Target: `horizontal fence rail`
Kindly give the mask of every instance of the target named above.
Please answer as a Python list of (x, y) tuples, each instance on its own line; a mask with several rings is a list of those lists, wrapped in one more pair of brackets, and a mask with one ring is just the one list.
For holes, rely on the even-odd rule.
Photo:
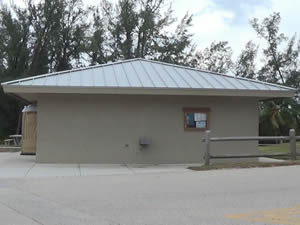
[(239, 158), (250, 158), (267, 157), (286, 157), (291, 155), (287, 154), (256, 154), (258, 155), (252, 154), (254, 155), (220, 155), (216, 156), (210, 155), (210, 158), (213, 159), (222, 159)]
[[(216, 137), (210, 138), (210, 141), (213, 142), (233, 141), (249, 141), (254, 140), (252, 141), (259, 140), (289, 140), (289, 136), (277, 136), (279, 137), (271, 136), (266, 136), (256, 137), (252, 137), (248, 136), (250, 137)], [(300, 140), (300, 135), (299, 138)]]
[[(259, 140), (290, 140), (290, 137), (288, 136), (266, 136), (254, 137), (250, 136), (248, 137), (214, 137), (210, 138), (210, 141), (213, 142), (233, 141), (249, 141), (254, 140), (252, 141)], [(300, 140), (300, 136), (295, 136), (296, 140)]]
[[(206, 147), (206, 149), (204, 157), (205, 161), (205, 165), (210, 165), (210, 159), (225, 159), (244, 158), (248, 158), (269, 157), (289, 157), (293, 160), (297, 160), (297, 156), (300, 156), (300, 154), (297, 153), (296, 148), (296, 140), (300, 140), (300, 136), (296, 136), (295, 134), (295, 130), (292, 128), (289, 132), (289, 136), (263, 136), (257, 137), (253, 136), (237, 137), (210, 137), (210, 135), (211, 131), (207, 130), (205, 134), (205, 138), (201, 140), (205, 141)], [(290, 150), (289, 154), (251, 154), (231, 155), (218, 155), (218, 156), (210, 154), (210, 148), (211, 142), (216, 142), (237, 141), (261, 141), (266, 140), (284, 140), (289, 141), (289, 150)]]

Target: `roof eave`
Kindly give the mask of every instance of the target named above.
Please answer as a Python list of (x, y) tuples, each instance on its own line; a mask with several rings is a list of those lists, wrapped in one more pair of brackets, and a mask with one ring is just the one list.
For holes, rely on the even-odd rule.
[(18, 94), (19, 93), (34, 93), (38, 94), (42, 93), (69, 94), (126, 94), (149, 95), (187, 95), (210, 96), (233, 96), (248, 97), (271, 98), (287, 98), (294, 97), (296, 91), (292, 90), (250, 90), (238, 89), (240, 90), (232, 89), (207, 89), (185, 88), (149, 88), (145, 87), (141, 88), (113, 87), (74, 87), (52, 86), (44, 87), (46, 86), (26, 86), (2, 85), (5, 92)]

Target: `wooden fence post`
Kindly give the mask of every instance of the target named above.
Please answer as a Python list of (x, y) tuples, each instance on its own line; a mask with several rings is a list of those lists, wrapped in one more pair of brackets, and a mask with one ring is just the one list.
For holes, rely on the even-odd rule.
[(210, 164), (210, 130), (206, 130), (205, 133), (205, 143), (206, 147), (205, 156), (205, 166), (209, 166)]
[(290, 152), (291, 158), (292, 160), (296, 160), (297, 156), (296, 149), (296, 136), (295, 131), (294, 129), (290, 129), (289, 132), (290, 148)]

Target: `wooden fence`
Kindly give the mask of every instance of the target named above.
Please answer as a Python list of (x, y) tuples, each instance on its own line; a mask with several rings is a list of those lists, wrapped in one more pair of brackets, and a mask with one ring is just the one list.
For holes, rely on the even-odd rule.
[[(293, 129), (292, 128), (289, 132), (289, 136), (264, 136), (256, 137), (258, 136), (250, 137), (211, 137), (211, 131), (209, 130), (208, 129), (205, 133), (205, 138), (202, 140), (206, 142), (205, 143), (206, 149), (204, 157), (205, 161), (205, 165), (210, 165), (210, 159), (224, 159), (243, 158), (247, 158), (268, 157), (274, 157), (278, 156), (283, 157), (289, 157), (293, 160), (297, 160), (297, 156), (300, 156), (297, 152), (296, 147), (296, 140), (300, 140), (300, 136), (296, 136), (295, 130)], [(262, 140), (276, 140), (289, 141), (289, 148), (290, 152), (286, 154), (260, 154), (232, 155), (212, 155), (210, 152), (211, 146), (211, 142), (216, 142), (237, 141), (259, 141)]]

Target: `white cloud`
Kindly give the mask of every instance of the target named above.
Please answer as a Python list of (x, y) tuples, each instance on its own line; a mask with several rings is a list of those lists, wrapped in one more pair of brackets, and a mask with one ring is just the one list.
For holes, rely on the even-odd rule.
[(290, 36), (294, 34), (295, 32), (299, 32), (300, 31), (299, 26), (299, 17), (300, 1), (290, 0), (283, 0), (285, 1), (279, 0), (271, 0), (272, 3), (270, 8), (260, 8), (252, 15), (258, 18), (263, 18), (267, 16), (273, 12), (280, 12), (282, 18), (281, 25), (281, 31), (285, 33)]
[(250, 5), (242, 1), (236, 2), (231, 4), (240, 4), (239, 7), (233, 5), (230, 7), (229, 1), (225, 7), (220, 7), (223, 5), (216, 4), (217, 0), (211, 0), (211, 2), (204, 7), (194, 18), (194, 24), (193, 31), (195, 34), (195, 40), (200, 48), (203, 48), (207, 46), (213, 41), (228, 41), (234, 52), (234, 58), (236, 58), (249, 40), (253, 40), (263, 48), (265, 44), (264, 40), (259, 39), (249, 23), (249, 19), (256, 17), (260, 20), (268, 16), (273, 12), (280, 12), (282, 17), (282, 22), (280, 26), (282, 32), (291, 37), (295, 32), (299, 32), (298, 17), (300, 5), (300, 1), (286, 0), (285, 1), (279, 0), (272, 0), (264, 4), (254, 4)]
[(173, 3), (174, 12), (175, 16), (181, 17), (187, 12), (193, 15), (193, 25), (191, 31), (194, 35), (194, 40), (199, 48), (203, 48), (209, 45), (212, 41), (216, 40), (220, 40), (220, 34), (227, 32), (230, 27), (227, 22), (232, 20), (235, 16), (233, 12), (223, 9), (217, 9), (217, 7), (213, 0), (189, 0), (187, 5), (187, 1), (179, 0), (174, 0)]
[(200, 15), (195, 17), (194, 23), (195, 27), (199, 28), (197, 30), (199, 34), (214, 34), (222, 32), (225, 32), (228, 28), (226, 21), (231, 20), (234, 18), (234, 13), (229, 11), (221, 10), (216, 10), (216, 11), (209, 9), (204, 13)]
[(172, 0), (171, 3), (177, 17), (183, 17), (187, 11), (188, 12), (191, 14), (197, 14), (201, 12), (209, 7), (212, 7), (214, 4), (212, 0), (190, 0), (186, 1), (182, 0)]

